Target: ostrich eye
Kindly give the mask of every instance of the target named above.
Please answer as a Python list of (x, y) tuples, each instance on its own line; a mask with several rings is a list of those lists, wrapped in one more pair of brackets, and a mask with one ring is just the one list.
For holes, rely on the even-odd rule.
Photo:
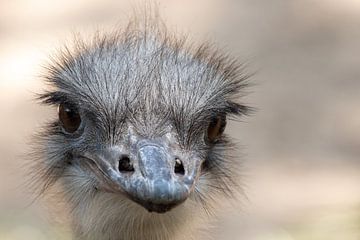
[(213, 118), (209, 124), (207, 132), (207, 137), (208, 141), (212, 143), (216, 141), (220, 135), (224, 132), (226, 124), (226, 120), (225, 116), (218, 116), (214, 118)]
[(79, 114), (78, 111), (73, 108), (70, 107), (65, 104), (60, 104), (58, 109), (59, 119), (62, 124), (62, 125), (66, 132), (70, 133), (74, 133), (79, 127), (81, 123), (81, 119)]

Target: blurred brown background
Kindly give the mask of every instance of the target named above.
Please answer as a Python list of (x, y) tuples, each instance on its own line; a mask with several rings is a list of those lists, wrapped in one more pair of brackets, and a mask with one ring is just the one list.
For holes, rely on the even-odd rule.
[[(161, 14), (169, 26), (188, 33), (193, 39), (210, 38), (239, 58), (250, 62), (249, 70), (258, 72), (253, 78), (254, 85), (244, 101), (257, 108), (257, 113), (239, 123), (232, 123), (229, 132), (236, 132), (236, 137), (243, 147), (244, 159), (244, 178), (248, 199), (223, 211), (215, 223), (213, 239), (281, 240), (360, 240), (360, 20), (360, 0), (271, 0), (197, 0), (166, 0), (158, 1)], [(33, 239), (68, 239), (62, 229), (52, 224), (40, 201), (27, 207), (30, 201), (25, 189), (19, 187), (24, 178), (24, 158), (32, 133), (53, 116), (56, 110), (37, 105), (33, 100), (35, 92), (40, 92), (44, 87), (39, 77), (48, 55), (54, 53), (59, 46), (70, 40), (72, 31), (90, 32), (98, 28), (110, 28), (126, 22), (134, 6), (140, 6), (139, 1), (83, 0), (78, 1), (16, 0), (0, 0), (0, 239), (12, 240)]]

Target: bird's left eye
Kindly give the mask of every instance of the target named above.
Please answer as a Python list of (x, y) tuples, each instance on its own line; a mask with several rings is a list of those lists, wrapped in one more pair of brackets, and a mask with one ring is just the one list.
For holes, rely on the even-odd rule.
[(224, 116), (215, 116), (210, 122), (207, 131), (207, 138), (208, 142), (213, 143), (219, 138), (224, 131), (225, 130), (226, 122), (226, 117)]
[(74, 133), (79, 127), (81, 123), (81, 119), (80, 115), (77, 110), (64, 104), (60, 104), (58, 110), (59, 119), (65, 131), (69, 133)]

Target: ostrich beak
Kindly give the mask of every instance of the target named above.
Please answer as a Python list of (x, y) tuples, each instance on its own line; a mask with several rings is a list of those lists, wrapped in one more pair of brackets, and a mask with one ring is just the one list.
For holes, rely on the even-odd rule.
[(100, 173), (106, 178), (106, 188), (110, 188), (115, 192), (125, 193), (127, 197), (145, 208), (150, 212), (164, 213), (184, 202), (189, 196), (193, 188), (196, 179), (199, 173), (199, 169), (200, 163), (184, 161), (178, 156), (175, 156), (170, 149), (152, 141), (146, 140), (140, 142), (133, 150), (132, 154), (125, 154), (114, 149), (108, 149), (104, 150), (99, 154), (86, 154), (85, 157), (95, 163)]

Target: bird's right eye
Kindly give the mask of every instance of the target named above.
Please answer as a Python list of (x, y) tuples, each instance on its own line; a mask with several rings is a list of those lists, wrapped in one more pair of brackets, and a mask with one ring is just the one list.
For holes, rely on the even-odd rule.
[(81, 123), (81, 119), (80, 115), (77, 110), (65, 104), (60, 104), (58, 108), (58, 111), (59, 119), (65, 131), (69, 133), (74, 133), (79, 127)]

